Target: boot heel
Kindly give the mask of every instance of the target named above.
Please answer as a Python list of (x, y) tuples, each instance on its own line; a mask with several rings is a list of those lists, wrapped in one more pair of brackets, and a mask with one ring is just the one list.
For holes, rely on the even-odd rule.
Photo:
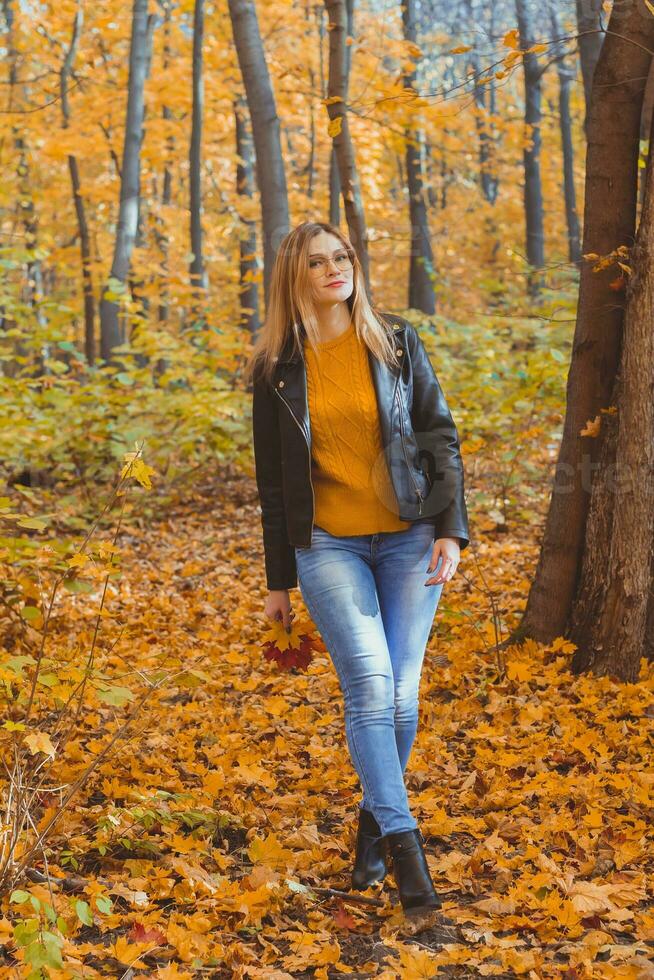
[(381, 830), (372, 812), (359, 807), (359, 819), (356, 840), (356, 850), (354, 866), (352, 873), (351, 884), (352, 890), (365, 890), (373, 884), (384, 880), (387, 873), (386, 858), (388, 847), (387, 841), (381, 834)]
[(393, 873), (398, 890), (400, 901), (406, 914), (413, 915), (441, 907), (441, 902), (435, 890), (423, 849), (424, 838), (418, 827), (412, 830), (386, 835), (388, 851), (393, 863)]

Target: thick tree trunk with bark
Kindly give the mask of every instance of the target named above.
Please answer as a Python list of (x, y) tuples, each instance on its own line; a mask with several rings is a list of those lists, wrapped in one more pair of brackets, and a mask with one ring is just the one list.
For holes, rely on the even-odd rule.
[(654, 536), (654, 272), (654, 164), (650, 155), (646, 175), (643, 207), (636, 241), (631, 256), (631, 275), (628, 286), (620, 367), (615, 387), (617, 412), (603, 436), (602, 461), (608, 465), (593, 486), (586, 536), (591, 542), (598, 533), (606, 533), (607, 564), (597, 566), (592, 548), (585, 553), (582, 574), (583, 589), (574, 610), (571, 638), (577, 645), (573, 666), (578, 670), (591, 669), (598, 675), (614, 675), (623, 681), (634, 682), (638, 677), (641, 657), (646, 654), (648, 612)]
[[(78, 227), (81, 259), (84, 315), (85, 354), (88, 364), (94, 364), (96, 354), (95, 329), (95, 303), (91, 265), (92, 260), (90, 234), (86, 215), (85, 202), (81, 190), (81, 184), (78, 161), (76, 155), (68, 154), (68, 166)], [(65, 130), (70, 125), (70, 108), (68, 96), (68, 85), (74, 62), (82, 26), (82, 9), (78, 8), (74, 17), (71, 42), (65, 57), (60, 74), (60, 103), (62, 115), (62, 125)]]
[(654, 593), (652, 583), (654, 580), (654, 556), (650, 568), (650, 574), (648, 592), (648, 606), (646, 620), (643, 655), (650, 661), (654, 662)]
[(189, 156), (190, 212), (190, 234), (192, 258), (190, 265), (191, 284), (196, 294), (207, 289), (207, 282), (203, 252), (202, 211), (202, 184), (201, 179), (202, 157), (202, 134), (204, 99), (203, 66), (204, 0), (195, 0), (194, 9), (192, 65), (192, 117)]
[[(574, 155), (570, 101), (570, 92), (575, 79), (575, 71), (573, 66), (565, 56), (565, 42), (560, 42), (552, 46), (556, 58), (559, 86), (559, 119), (562, 145), (564, 197), (568, 242), (568, 250), (570, 261), (577, 264), (581, 261), (580, 228), (577, 210), (574, 177)], [(553, 40), (562, 36), (556, 4), (549, 6)]]
[[(641, 116), (640, 137), (641, 141), (648, 140), (652, 123), (652, 118), (654, 110), (654, 59), (650, 68), (644, 92)], [(638, 196), (639, 206), (641, 206), (643, 201), (645, 183), (644, 174), (644, 169), (639, 168), (639, 183)]]
[[(436, 309), (434, 287), (434, 260), (431, 242), (427, 210), (423, 193), (423, 178), (420, 139), (418, 129), (408, 128), (405, 133), (405, 158), (409, 199), (410, 239), (409, 293), (408, 304), (410, 308), (420, 310), (427, 314), (434, 314)], [(415, 46), (417, 41), (415, 17), (415, 0), (404, 0), (401, 6), (404, 40)], [(416, 72), (415, 67), (410, 71), (405, 72), (403, 82), (405, 89), (410, 92), (415, 93)]]
[(280, 129), (272, 86), (266, 62), (253, 0), (228, 0), (234, 39), (251, 119), (256, 158), (257, 181), (261, 202), (264, 264), (264, 292), (267, 305), (273, 264), (279, 243), (289, 231), (289, 216), (286, 180), (281, 150)]
[(330, 120), (330, 127), (337, 160), (345, 214), (349, 236), (362, 267), (368, 292), (370, 291), (369, 265), (366, 224), (355, 159), (354, 149), (350, 135), (347, 111), (348, 85), (348, 58), (347, 54), (348, 14), (345, 0), (324, 0), (329, 20), (329, 52), (328, 113)]
[[(541, 281), (537, 271), (544, 265), (544, 229), (542, 188), (540, 166), (541, 140), (541, 71), (537, 55), (533, 52), (523, 54), (525, 113), (525, 147), (523, 151), (524, 181), (524, 200), (527, 260), (532, 271), (529, 278), (530, 294), (535, 295), (540, 291)], [(516, 10), (521, 51), (525, 52), (535, 44), (535, 39), (532, 20), (531, 0), (516, 0)]]
[[(127, 106), (121, 177), (120, 201), (118, 222), (111, 273), (111, 278), (119, 283), (126, 284), (132, 254), (138, 230), (140, 183), (140, 151), (143, 137), (144, 95), (145, 81), (148, 69), (153, 22), (148, 17), (148, 0), (134, 0), (130, 49)], [(103, 359), (109, 360), (113, 349), (124, 341), (119, 322), (119, 303), (105, 295), (101, 301), (101, 354)], [(111, 291), (110, 282), (106, 288)]]
[[(241, 324), (253, 335), (259, 328), (259, 311), (258, 288), (255, 276), (257, 270), (256, 255), (256, 222), (240, 213), (239, 217), (243, 226), (243, 233), (240, 238), (240, 288)], [(253, 146), (247, 123), (247, 107), (244, 99), (238, 97), (234, 104), (237, 162), (236, 177), (237, 196), (248, 202), (254, 197), (254, 157)]]
[(584, 124), (587, 129), (590, 112), (590, 103), (594, 73), (605, 36), (601, 28), (601, 20), (602, 0), (576, 0), (576, 5), (579, 57), (583, 80), (586, 110)]
[[(566, 417), (539, 561), (523, 619), (514, 637), (530, 636), (544, 643), (566, 632), (577, 589), (584, 541), (593, 550), (595, 567), (608, 567), (608, 541), (604, 535), (585, 536), (592, 472), (598, 468), (598, 440), (580, 432), (610, 404), (618, 365), (622, 332), (624, 293), (619, 290), (621, 271), (615, 262), (594, 272), (595, 261), (585, 261), (581, 269), (577, 318), (567, 388)], [(632, 245), (635, 229), (640, 117), (644, 87), (654, 46), (654, 17), (635, 0), (614, 6), (607, 36), (595, 71), (587, 153), (583, 253), (606, 256), (619, 247)]]

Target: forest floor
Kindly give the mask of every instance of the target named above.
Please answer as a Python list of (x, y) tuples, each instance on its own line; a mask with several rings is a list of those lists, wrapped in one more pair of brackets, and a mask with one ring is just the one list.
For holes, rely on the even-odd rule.
[[(505, 630), (516, 624), (528, 590), (537, 548), (530, 526), (515, 534), (476, 533), (455, 578), (444, 590), (427, 649), (421, 687), (420, 728), (407, 775), (411, 804), (426, 839), (427, 858), (444, 907), (414, 924), (404, 921), (390, 873), (385, 884), (369, 889), (358, 902), (321, 889), (348, 890), (359, 785), (347, 753), (338, 680), (323, 646), (305, 670), (285, 671), (263, 657), (264, 575), (256, 492), (252, 479), (235, 478), (195, 492), (159, 520), (122, 535), (122, 575), (108, 601), (105, 670), (118, 680), (127, 663), (136, 671), (173, 652), (190, 667), (184, 684), (164, 689), (139, 714), (137, 728), (83, 789), (50, 843), (50, 870), (60, 881), (53, 898), (69, 929), (62, 949), (64, 969), (50, 976), (198, 978), (469, 977), (654, 978), (654, 779), (651, 762), (654, 739), (654, 667), (634, 686), (570, 674), (571, 645), (559, 640), (546, 647), (530, 642), (497, 655), (491, 598)], [(0, 921), (2, 976), (23, 976), (12, 934), (12, 905)], [(95, 895), (109, 896), (112, 910), (83, 924), (64, 912), (72, 894), (91, 903)], [(88, 744), (116, 710), (105, 704), (88, 718)], [(298, 589), (291, 591), (300, 633), (308, 618)], [(46, 885), (27, 884), (30, 894), (47, 898)], [(90, 628), (82, 612), (68, 632)]]

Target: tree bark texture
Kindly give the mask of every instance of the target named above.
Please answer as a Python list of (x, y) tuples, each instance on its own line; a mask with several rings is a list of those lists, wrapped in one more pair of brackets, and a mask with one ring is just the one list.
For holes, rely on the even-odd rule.
[[(119, 215), (111, 273), (111, 278), (122, 283), (126, 283), (138, 228), (140, 184), (140, 152), (143, 135), (144, 103), (144, 91), (149, 59), (148, 47), (152, 39), (152, 25), (148, 17), (148, 0), (134, 0), (130, 49), (126, 121), (122, 161)], [(119, 321), (119, 305), (114, 299), (103, 296), (100, 306), (101, 322), (101, 357), (109, 361), (113, 349), (123, 342)]]
[[(492, 205), (496, 203), (498, 191), (498, 181), (495, 162), (496, 152), (496, 137), (491, 120), (495, 110), (494, 104), (496, 82), (492, 75), (489, 84), (482, 84), (479, 50), (474, 46), (468, 56), (469, 69), (472, 73), (473, 92), (475, 107), (475, 123), (479, 144), (479, 163), (480, 185), (484, 198)], [(467, 18), (471, 31), (475, 31), (485, 11), (472, 0), (467, 0)], [(492, 38), (495, 32), (494, 19), (495, 5), (491, 4), (489, 14), (488, 36)]]
[[(541, 142), (541, 70), (536, 53), (524, 53), (523, 58), (525, 110), (525, 147), (523, 151), (524, 181), (524, 201), (526, 236), (526, 255), (531, 270), (539, 270), (544, 264), (544, 228), (542, 187), (540, 165)], [(535, 42), (532, 19), (531, 0), (515, 0), (521, 51), (527, 51)], [(540, 288), (540, 278), (537, 273), (529, 276), (530, 293), (537, 294)]]
[(192, 65), (192, 116), (189, 158), (190, 214), (190, 234), (192, 258), (190, 265), (191, 284), (196, 294), (207, 289), (207, 282), (203, 252), (202, 211), (202, 183), (201, 179), (202, 159), (202, 135), (204, 100), (203, 65), (204, 11), (204, 0), (195, 0), (194, 9)]
[[(165, 210), (170, 204), (172, 200), (172, 171), (171, 167), (174, 156), (174, 137), (169, 134), (166, 138), (166, 148), (167, 154), (164, 166), (162, 186), (161, 204), (164, 211), (163, 220), (159, 219), (158, 226), (157, 240), (161, 251), (161, 267), (162, 271), (159, 282), (159, 297), (158, 318), (160, 322), (166, 322), (169, 316), (168, 277), (169, 243), (165, 220)], [(167, 73), (171, 60), (170, 35), (170, 27), (172, 11), (172, 3), (168, 1), (165, 5), (163, 59), (163, 73)], [(164, 105), (162, 109), (162, 117), (165, 123), (169, 123), (173, 117), (170, 106)]]
[(573, 667), (578, 670), (592, 669), (598, 675), (611, 675), (629, 683), (638, 680), (641, 656), (646, 655), (647, 630), (654, 536), (654, 167), (651, 155), (646, 172), (643, 207), (636, 242), (632, 250), (631, 275), (628, 286), (620, 366), (615, 387), (616, 414), (604, 434), (602, 452), (602, 478), (593, 484), (586, 536), (592, 541), (597, 533), (607, 533), (605, 550), (609, 561), (598, 567), (592, 547), (585, 553), (582, 574), (583, 589), (573, 612), (572, 640), (577, 644)]
[[(559, 83), (559, 117), (562, 147), (563, 165), (563, 184), (569, 258), (572, 263), (579, 264), (581, 260), (580, 227), (577, 209), (574, 176), (574, 155), (571, 114), (570, 109), (570, 92), (575, 79), (574, 67), (565, 56), (565, 45), (563, 41), (553, 46), (557, 59), (556, 63)], [(556, 6), (552, 4), (550, 12), (553, 39), (561, 37), (560, 23)]]
[(280, 127), (272, 86), (261, 39), (254, 0), (228, 0), (234, 40), (250, 113), (256, 157), (256, 171), (261, 203), (264, 265), (264, 296), (267, 305), (273, 264), (279, 243), (289, 230), (289, 218), (287, 188), (281, 148)]
[[(18, 201), (26, 251), (34, 253), (38, 244), (38, 220), (34, 204), (30, 176), (29, 148), (18, 120), (21, 111), (20, 94), (25, 88), (19, 83), (19, 52), (15, 42), (14, 31), (14, 9), (11, 0), (2, 0), (2, 7), (6, 26), (6, 46), (5, 55), (8, 65), (8, 88), (7, 111), (17, 113), (16, 121), (11, 126), (15, 150), (18, 156), (17, 172), (19, 188)], [(26, 261), (26, 273), (24, 279), (23, 298), (26, 303), (32, 306), (38, 323), (44, 326), (45, 318), (40, 301), (43, 297), (43, 279), (41, 261), (32, 254)], [(15, 344), (17, 357), (24, 356), (26, 352), (22, 348), (19, 341)], [(8, 367), (11, 362), (5, 362)]]
[(330, 151), (329, 186), (329, 222), (338, 228), (340, 225), (340, 195), (341, 193), (340, 180), (335, 148), (333, 142)]
[(348, 61), (347, 52), (348, 18), (345, 0), (324, 0), (329, 20), (329, 33), (328, 112), (338, 167), (345, 214), (350, 239), (361, 264), (368, 292), (370, 292), (369, 264), (365, 218), (357, 171), (353, 144), (350, 135), (347, 111), (348, 85)]
[(586, 129), (590, 113), (590, 103), (594, 73), (602, 46), (604, 38), (601, 21), (602, 0), (576, 0), (579, 57), (583, 80), (586, 110), (584, 122)]
[[(427, 314), (434, 314), (436, 309), (434, 287), (434, 260), (431, 242), (428, 215), (423, 190), (423, 177), (420, 139), (418, 129), (408, 127), (405, 133), (405, 157), (409, 203), (410, 235), (409, 295), (408, 304), (410, 308), (419, 310)], [(401, 5), (404, 40), (415, 46), (417, 41), (415, 18), (415, 0), (403, 0)], [(406, 90), (415, 93), (416, 72), (415, 68), (404, 73), (403, 83)]]
[[(594, 272), (595, 260), (583, 262), (580, 276), (579, 301), (567, 387), (567, 403), (562, 438), (538, 565), (523, 618), (515, 636), (529, 636), (544, 643), (564, 634), (579, 584), (579, 574), (585, 539), (592, 471), (598, 467), (598, 440), (579, 433), (610, 404), (619, 361), (624, 303), (620, 269), (614, 261)], [(638, 0), (614, 6), (609, 23), (609, 31), (595, 70), (588, 132), (583, 243), (583, 253), (607, 256), (620, 246), (631, 246), (635, 231), (640, 118), (644, 86), (654, 44), (654, 18)], [(597, 535), (589, 542), (597, 567), (608, 562), (608, 539)]]
[[(84, 198), (81, 192), (81, 182), (77, 157), (70, 153), (67, 159), (78, 229), (82, 270), (82, 287), (83, 291), (85, 354), (87, 363), (93, 364), (96, 356), (95, 327), (95, 301), (91, 265), (91, 243)], [(62, 124), (64, 129), (68, 128), (70, 121), (70, 108), (68, 96), (68, 84), (75, 58), (82, 25), (82, 8), (78, 7), (74, 19), (70, 45), (66, 53), (60, 74), (60, 102), (62, 114)]]
[[(259, 328), (259, 311), (258, 288), (255, 276), (257, 270), (256, 255), (256, 225), (254, 221), (239, 215), (243, 228), (243, 233), (240, 238), (240, 288), (241, 324), (253, 335)], [(253, 146), (247, 123), (247, 107), (244, 99), (238, 97), (234, 103), (237, 162), (236, 180), (237, 196), (249, 201), (254, 197), (254, 155)]]
[[(653, 63), (650, 67), (644, 92), (641, 116), (640, 137), (641, 141), (648, 140), (652, 123), (652, 117), (654, 109), (654, 58)], [(644, 176), (645, 170), (639, 167), (639, 182), (638, 197), (639, 207), (642, 206), (644, 194), (645, 181)]]

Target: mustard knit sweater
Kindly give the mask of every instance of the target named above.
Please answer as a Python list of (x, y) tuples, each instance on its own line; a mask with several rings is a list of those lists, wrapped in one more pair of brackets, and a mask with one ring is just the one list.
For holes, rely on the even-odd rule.
[(315, 499), (314, 523), (337, 536), (407, 530), (412, 522), (401, 521), (397, 515), (399, 508), (384, 455), (376, 397), (366, 345), (358, 340), (352, 320), (345, 332), (335, 339), (318, 344), (319, 352), (316, 356), (305, 338), (304, 347), (306, 365), (308, 401), (312, 439), (311, 476)]

